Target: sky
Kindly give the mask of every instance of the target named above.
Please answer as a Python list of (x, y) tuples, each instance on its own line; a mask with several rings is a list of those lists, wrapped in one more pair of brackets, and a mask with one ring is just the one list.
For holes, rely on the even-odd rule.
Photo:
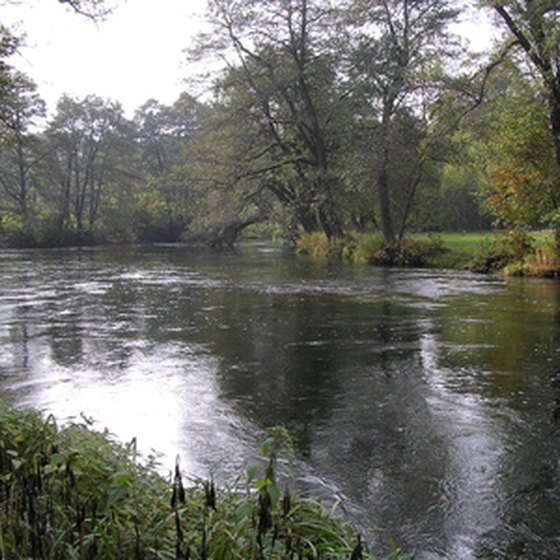
[(26, 44), (11, 62), (34, 80), (50, 111), (54, 111), (58, 99), (64, 93), (80, 98), (92, 93), (121, 103), (129, 116), (148, 99), (154, 98), (166, 104), (173, 103), (185, 88), (184, 81), (188, 73), (184, 51), (191, 43), (205, 6), (205, 0), (120, 0), (116, 9), (104, 22), (96, 23), (74, 13), (56, 0), (26, 0), (19, 2), (0, 2), (0, 22), (26, 34)]
[[(118, 4), (115, 10), (104, 22), (96, 23), (74, 13), (56, 0), (0, 0), (0, 21), (27, 35), (26, 45), (11, 62), (35, 81), (50, 112), (54, 112), (58, 100), (64, 93), (79, 98), (92, 94), (121, 103), (127, 116), (131, 117), (136, 109), (152, 97), (165, 104), (172, 104), (186, 88), (184, 81), (189, 73), (184, 51), (192, 42), (193, 36), (200, 27), (206, 0), (109, 0)], [(473, 38), (477, 47), (489, 46), (489, 28), (478, 21), (464, 24), (463, 30)]]

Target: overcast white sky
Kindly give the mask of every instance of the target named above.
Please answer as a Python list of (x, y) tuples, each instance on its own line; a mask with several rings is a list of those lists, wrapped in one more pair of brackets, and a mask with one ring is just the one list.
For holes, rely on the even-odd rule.
[(155, 98), (164, 103), (172, 103), (184, 88), (182, 81), (187, 75), (183, 50), (188, 47), (199, 23), (198, 17), (204, 10), (205, 0), (120, 0), (117, 8), (107, 20), (97, 24), (73, 13), (55, 0), (36, 0), (0, 6), (0, 21), (27, 34), (26, 46), (12, 62), (35, 81), (50, 110), (54, 110), (57, 101), (64, 92), (79, 97), (94, 93), (104, 98), (120, 101), (129, 115), (148, 99)]
[[(119, 0), (115, 12), (105, 21), (97, 24), (73, 13), (55, 0), (0, 0), (0, 21), (27, 35), (27, 44), (13, 62), (37, 83), (41, 95), (47, 102), (50, 111), (54, 111), (58, 99), (65, 93), (78, 97), (94, 93), (104, 98), (120, 101), (129, 116), (148, 99), (154, 98), (166, 104), (172, 103), (185, 88), (183, 81), (188, 75), (184, 50), (190, 43), (201, 22), (199, 17), (203, 12), (207, 0)], [(487, 45), (488, 27), (476, 21), (465, 28), (481, 45)]]

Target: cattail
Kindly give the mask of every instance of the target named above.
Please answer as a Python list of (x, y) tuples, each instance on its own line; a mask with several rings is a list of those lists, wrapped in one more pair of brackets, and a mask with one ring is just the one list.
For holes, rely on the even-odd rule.
[(171, 501), (171, 507), (175, 509), (178, 503), (184, 504), (186, 500), (185, 492), (184, 487), (182, 481), (182, 476), (180, 471), (179, 462), (179, 457), (176, 458), (174, 481), (173, 485), (173, 489)]
[(291, 510), (292, 505), (291, 500), (291, 495), (288, 489), (286, 489), (284, 495), (282, 502), (282, 509), (284, 517), (286, 518), (289, 514)]
[(350, 557), (350, 560), (362, 560), (363, 556), (363, 548), (362, 544), (361, 537), (362, 536), (358, 535), (358, 541)]
[(216, 497), (214, 481), (212, 479), (209, 484), (207, 481), (204, 485), (205, 495), (205, 500), (206, 506), (215, 510), (216, 510)]
[(268, 492), (265, 490), (259, 494), (259, 521), (258, 530), (259, 536), (263, 535), (272, 527), (272, 523), (271, 500)]
[(73, 488), (76, 484), (76, 480), (74, 472), (72, 467), (70, 461), (68, 461), (66, 466), (65, 475), (66, 479), (69, 483), (69, 486)]

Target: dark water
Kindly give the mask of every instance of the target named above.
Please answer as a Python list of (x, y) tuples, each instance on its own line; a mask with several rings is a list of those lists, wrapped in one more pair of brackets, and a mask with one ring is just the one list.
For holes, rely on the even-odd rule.
[(532, 280), (508, 280), (447, 271), (385, 270), (308, 263), (269, 247), (253, 245), (235, 254), (219, 255), (178, 247), (60, 251), (0, 252), (0, 391), (10, 402), (37, 407), (63, 418), (84, 413), (125, 440), (137, 436), (141, 449), (163, 452), (162, 462), (171, 468), (176, 452), (186, 473), (226, 478), (250, 460), (264, 428), (285, 424), (294, 438), (297, 456), (295, 475), (300, 485), (332, 502), (339, 499), (341, 510), (361, 528), (379, 553), (388, 551), (392, 540), (421, 558), (560, 558), (560, 282)]

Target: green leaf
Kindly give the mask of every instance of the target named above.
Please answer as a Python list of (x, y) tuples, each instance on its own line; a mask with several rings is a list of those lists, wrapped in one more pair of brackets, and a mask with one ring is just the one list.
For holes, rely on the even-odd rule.
[(111, 509), (116, 503), (120, 501), (126, 496), (128, 492), (126, 486), (117, 486), (111, 493), (108, 498), (106, 506), (107, 511)]
[(267, 487), (267, 491), (269, 495), (271, 502), (272, 508), (276, 507), (279, 501), (280, 497), (280, 492), (276, 483), (269, 483)]

